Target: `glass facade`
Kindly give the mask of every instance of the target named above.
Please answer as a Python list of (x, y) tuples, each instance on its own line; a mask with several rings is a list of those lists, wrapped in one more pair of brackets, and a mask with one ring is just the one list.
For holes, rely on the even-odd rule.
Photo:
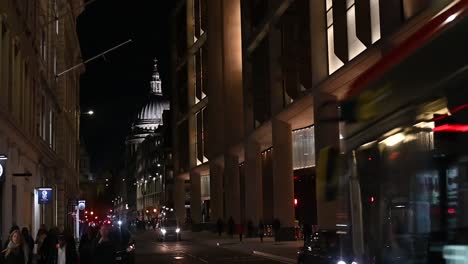
[(314, 127), (312, 126), (301, 129), (295, 130), (292, 133), (293, 155), (293, 169), (296, 170), (315, 166), (315, 142)]

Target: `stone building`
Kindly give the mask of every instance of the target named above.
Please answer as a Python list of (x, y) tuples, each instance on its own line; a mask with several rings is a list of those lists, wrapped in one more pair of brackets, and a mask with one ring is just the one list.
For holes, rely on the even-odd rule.
[[(4, 168), (1, 185), (0, 222), (2, 239), (7, 238), (10, 227), (14, 224), (28, 227), (34, 234), (42, 223), (48, 226), (72, 227), (73, 223), (68, 209), (73, 207), (79, 194), (79, 77), (83, 68), (63, 74), (62, 72), (81, 62), (81, 55), (76, 30), (76, 18), (82, 12), (83, 0), (58, 0), (22, 1), (6, 0), (0, 2), (0, 152), (2, 156)], [(52, 192), (44, 193), (39, 187), (51, 188)], [(39, 205), (38, 201), (46, 197), (47, 204)]]

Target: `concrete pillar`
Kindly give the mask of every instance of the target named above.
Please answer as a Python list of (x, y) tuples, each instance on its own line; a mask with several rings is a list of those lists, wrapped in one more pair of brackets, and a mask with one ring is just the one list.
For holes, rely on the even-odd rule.
[[(314, 98), (315, 141), (316, 157), (316, 164), (318, 164), (320, 150), (328, 146), (334, 147), (339, 149), (340, 145), (339, 134), (339, 122), (321, 121), (325, 119), (336, 118), (338, 115), (338, 105), (335, 103), (337, 99), (334, 96), (322, 93), (318, 93)], [(337, 201), (327, 201), (321, 194), (324, 192), (325, 184), (324, 180), (317, 177), (316, 189), (317, 199), (317, 223), (320, 228), (336, 228), (336, 223)]]
[(174, 195), (174, 205), (176, 213), (177, 218), (180, 223), (184, 223), (186, 218), (185, 209), (185, 180), (182, 178), (177, 178), (176, 180), (175, 178)]
[(210, 195), (211, 217), (211, 221), (216, 222), (219, 218), (224, 219), (224, 212), (223, 191), (224, 171), (223, 167), (215, 162), (210, 162)]
[[(225, 129), (225, 151), (242, 140), (244, 133), (243, 93), (242, 78), (242, 44), (241, 19), (240, 0), (222, 0), (223, 19), (222, 23), (223, 41), (223, 87), (224, 104), (222, 108), (225, 110), (225, 117), (224, 121)], [(222, 88), (217, 86), (217, 89)], [(219, 109), (214, 110), (219, 112)]]
[(293, 174), (292, 151), (292, 132), (290, 124), (274, 118), (272, 123), (273, 137), (273, 181), (274, 203), (273, 207), (274, 217), (280, 220), (282, 230), (280, 233), (282, 240), (290, 240), (294, 239), (294, 222), (295, 218), (294, 211), (294, 181)]
[(263, 193), (262, 178), (261, 149), (261, 145), (257, 142), (253, 140), (249, 140), (245, 147), (245, 200), (246, 202), (245, 207), (246, 221), (250, 220), (254, 223), (259, 223), (260, 220), (262, 220), (263, 212)]
[(196, 172), (192, 172), (190, 173), (191, 195), (191, 217), (194, 224), (196, 224), (201, 223), (202, 219), (201, 204), (202, 203), (201, 198), (201, 181), (200, 174)]
[(233, 155), (226, 155), (225, 160), (226, 192), (226, 216), (228, 220), (232, 216), (235, 223), (240, 223), (245, 219), (240, 219), (240, 192), (239, 165), (239, 161), (237, 156)]

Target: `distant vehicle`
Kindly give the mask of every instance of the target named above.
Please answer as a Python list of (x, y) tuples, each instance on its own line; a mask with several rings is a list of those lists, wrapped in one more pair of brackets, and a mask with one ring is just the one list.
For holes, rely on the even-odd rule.
[(304, 246), (298, 251), (298, 264), (312, 264), (310, 263), (319, 264), (360, 264), (353, 255), (349, 239), (349, 236), (337, 234), (337, 230), (322, 230), (317, 232), (316, 232), (305, 241)]
[(168, 241), (170, 240), (179, 241), (181, 240), (181, 236), (180, 232), (181, 230), (179, 226), (178, 221), (174, 219), (166, 219), (161, 221), (159, 227), (157, 231), (158, 239), (161, 241)]

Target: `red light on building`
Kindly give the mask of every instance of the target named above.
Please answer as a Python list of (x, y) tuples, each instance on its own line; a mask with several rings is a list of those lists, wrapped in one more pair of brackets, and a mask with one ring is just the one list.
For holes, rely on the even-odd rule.
[(372, 161), (374, 159), (372, 157), (368, 157), (368, 161)]
[(455, 208), (448, 208), (447, 212), (449, 213), (447, 214), (455, 214), (456, 212)]
[(88, 211), (85, 211), (85, 214), (88, 214)]
[(400, 155), (399, 152), (392, 152), (389, 157), (390, 160), (396, 160), (399, 156)]
[(111, 209), (108, 211), (111, 213), (114, 211)]
[(94, 215), (94, 212), (92, 211), (89, 213), (92, 215)]
[(375, 202), (375, 199), (372, 195), (370, 198), (370, 202), (373, 203)]
[(293, 176), (294, 180), (299, 180), (299, 176), (294, 176), (294, 178)]
[(296, 197), (294, 200), (294, 205), (296, 208), (298, 204), (298, 200)]
[(468, 132), (468, 125), (460, 124), (445, 124), (435, 127), (433, 130), (433, 132), (459, 132), (463, 133), (464, 132)]
[(95, 215), (95, 219), (98, 219), (97, 215), (96, 217)]

